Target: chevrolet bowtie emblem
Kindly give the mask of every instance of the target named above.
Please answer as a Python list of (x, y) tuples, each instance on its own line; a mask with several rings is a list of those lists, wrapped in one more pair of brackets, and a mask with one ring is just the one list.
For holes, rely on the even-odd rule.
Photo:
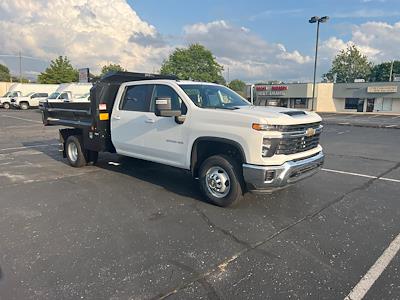
[(306, 136), (309, 137), (314, 136), (316, 132), (317, 131), (313, 128), (308, 128), (306, 131)]

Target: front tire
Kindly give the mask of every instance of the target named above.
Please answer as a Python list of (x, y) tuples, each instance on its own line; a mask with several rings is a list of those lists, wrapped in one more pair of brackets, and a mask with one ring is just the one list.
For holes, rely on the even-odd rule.
[(86, 165), (87, 163), (86, 159), (80, 140), (77, 136), (69, 136), (66, 141), (65, 146), (66, 155), (69, 162), (71, 166), (76, 167), (82, 167)]
[(10, 103), (6, 102), (4, 103), (3, 104), (3, 108), (6, 109), (10, 109)]
[(222, 155), (216, 155), (210, 157), (204, 161), (200, 167), (199, 173), (200, 187), (203, 194), (207, 199), (210, 202), (218, 206), (224, 207), (233, 206), (240, 202), (243, 198), (243, 178), (239, 164), (232, 158)]
[(21, 104), (20, 102), (20, 106), (21, 110), (25, 110), (29, 109), (29, 104), (26, 102), (22, 102)]

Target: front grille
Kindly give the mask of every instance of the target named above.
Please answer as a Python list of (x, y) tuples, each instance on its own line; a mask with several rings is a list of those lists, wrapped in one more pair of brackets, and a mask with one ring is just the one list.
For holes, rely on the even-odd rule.
[(305, 131), (309, 128), (313, 128), (316, 129), (320, 127), (320, 122), (316, 122), (307, 124), (289, 125), (280, 125), (278, 129), (278, 131), (283, 132), (290, 132)]
[(286, 155), (293, 154), (306, 151), (314, 148), (318, 146), (319, 143), (320, 133), (317, 133), (313, 136), (309, 137), (305, 136), (299, 137), (287, 137), (279, 141), (276, 152), (276, 154), (281, 154)]
[[(320, 135), (322, 130), (322, 126), (320, 126), (320, 122), (314, 122), (316, 123), (302, 124), (296, 125), (282, 126), (283, 137), (278, 143), (275, 154), (288, 155), (306, 151), (310, 150), (317, 147), (319, 143)], [(307, 130), (311, 128), (315, 130), (315, 134), (307, 137)]]

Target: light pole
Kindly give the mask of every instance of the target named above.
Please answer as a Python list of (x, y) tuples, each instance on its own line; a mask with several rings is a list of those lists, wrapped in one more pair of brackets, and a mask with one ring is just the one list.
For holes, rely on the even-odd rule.
[(312, 112), (314, 108), (315, 94), (316, 76), (317, 60), (318, 54), (319, 34), (319, 29), (320, 23), (324, 23), (328, 21), (330, 17), (326, 16), (322, 17), (314, 16), (310, 18), (309, 23), (317, 23), (316, 41), (315, 52), (314, 70), (313, 79), (313, 89), (311, 106), (311, 110)]

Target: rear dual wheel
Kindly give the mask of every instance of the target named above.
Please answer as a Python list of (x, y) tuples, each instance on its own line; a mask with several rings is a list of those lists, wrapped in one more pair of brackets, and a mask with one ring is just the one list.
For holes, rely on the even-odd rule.
[(65, 143), (65, 149), (67, 158), (71, 166), (76, 167), (83, 167), (89, 163), (93, 163), (93, 164), (97, 163), (98, 157), (98, 152), (94, 151), (86, 150), (83, 149), (80, 139), (76, 136), (69, 136)]

